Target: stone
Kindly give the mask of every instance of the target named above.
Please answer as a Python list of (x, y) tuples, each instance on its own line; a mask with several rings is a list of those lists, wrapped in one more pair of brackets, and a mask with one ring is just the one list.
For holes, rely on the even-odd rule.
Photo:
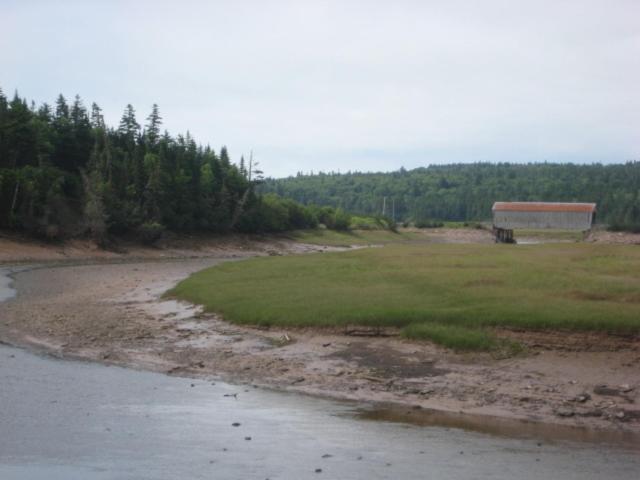
[(587, 393), (582, 393), (574, 398), (574, 401), (581, 403), (584, 403), (591, 399), (591, 396)]
[(557, 416), (562, 417), (570, 417), (574, 416), (575, 412), (572, 410), (565, 408), (560, 408), (555, 411), (555, 412)]

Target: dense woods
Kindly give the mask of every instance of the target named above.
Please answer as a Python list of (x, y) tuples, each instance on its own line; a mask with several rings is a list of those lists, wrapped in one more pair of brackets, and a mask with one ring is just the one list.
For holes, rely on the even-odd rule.
[(403, 169), (390, 173), (358, 173), (302, 175), (279, 180), (268, 179), (261, 189), (307, 204), (333, 205), (358, 214), (382, 214), (384, 198), (386, 197), (385, 215), (395, 215), (395, 219), (422, 222), (429, 220), (482, 220), (490, 218), (493, 201), (539, 201), (596, 202), (598, 206), (598, 221), (607, 223), (616, 228), (640, 229), (640, 161), (622, 164), (600, 165), (551, 164), (547, 163), (527, 164), (490, 164), (486, 163), (433, 166), (408, 171)]
[(88, 110), (78, 96), (70, 103), (61, 94), (53, 106), (30, 104), (16, 93), (11, 101), (0, 91), (0, 228), (20, 230), (51, 238), (78, 235), (90, 235), (102, 243), (112, 234), (136, 233), (143, 241), (154, 241), (166, 227), (174, 231), (243, 232), (266, 232), (317, 226), (316, 212), (294, 202), (271, 195), (259, 196), (254, 189), (263, 179), (254, 162), (241, 157), (237, 164), (232, 162), (225, 146), (218, 151), (197, 144), (189, 133), (173, 137), (161, 129), (162, 118), (155, 104), (142, 126), (133, 107), (127, 104), (117, 129), (106, 126), (100, 107), (94, 103)]
[(273, 232), (314, 227), (321, 223), (340, 230), (349, 227), (349, 212), (423, 223), (438, 220), (481, 220), (489, 218), (493, 201), (581, 201), (598, 203), (598, 220), (620, 229), (640, 229), (640, 162), (608, 165), (540, 164), (455, 164), (384, 173), (317, 174), (264, 180), (252, 159), (241, 158), (234, 164), (225, 146), (218, 151), (198, 144), (189, 133), (173, 137), (162, 129), (162, 118), (156, 104), (141, 126), (131, 105), (127, 105), (117, 128), (106, 126), (98, 104), (87, 108), (77, 95), (70, 103), (60, 94), (54, 105), (29, 103), (17, 94), (10, 100), (0, 91), (0, 228), (20, 230), (50, 238), (88, 234), (100, 243), (111, 235), (134, 233), (142, 240), (152, 242), (166, 229), (181, 232)]

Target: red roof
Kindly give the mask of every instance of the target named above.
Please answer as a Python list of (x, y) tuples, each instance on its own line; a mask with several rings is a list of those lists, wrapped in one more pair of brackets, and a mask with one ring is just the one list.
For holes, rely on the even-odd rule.
[(596, 203), (568, 203), (546, 202), (495, 202), (492, 208), (493, 211), (523, 211), (546, 212), (590, 212), (592, 213), (596, 211)]

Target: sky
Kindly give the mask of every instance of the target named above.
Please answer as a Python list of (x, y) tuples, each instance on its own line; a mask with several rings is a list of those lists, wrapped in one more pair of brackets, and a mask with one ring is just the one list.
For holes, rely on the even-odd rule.
[(37, 103), (53, 102), (60, 92), (70, 99), (78, 93), (88, 107), (94, 101), (103, 108), (107, 122), (116, 127), (126, 104), (135, 106), (139, 123), (144, 123), (153, 103), (158, 103), (165, 127), (173, 135), (189, 131), (199, 142), (217, 149), (226, 144), (234, 161), (252, 151), (267, 176), (282, 177), (301, 171), (387, 171), (453, 162), (621, 162), (640, 159), (640, 1), (636, 0), (496, 0), (242, 1), (0, 0), (0, 86), (7, 95), (18, 94)]

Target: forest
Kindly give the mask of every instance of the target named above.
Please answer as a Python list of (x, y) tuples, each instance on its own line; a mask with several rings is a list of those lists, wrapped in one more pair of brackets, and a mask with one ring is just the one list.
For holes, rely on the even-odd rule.
[(597, 202), (598, 221), (616, 229), (640, 231), (640, 162), (583, 165), (540, 163), (527, 164), (489, 163), (438, 165), (386, 173), (338, 173), (302, 174), (282, 179), (265, 179), (253, 158), (232, 161), (225, 146), (218, 150), (198, 144), (190, 134), (172, 136), (163, 129), (158, 105), (154, 105), (142, 126), (132, 105), (127, 105), (117, 128), (106, 125), (100, 107), (94, 103), (88, 109), (78, 95), (70, 103), (60, 94), (52, 107), (47, 103), (37, 106), (16, 94), (9, 100), (0, 89), (0, 228), (14, 230), (52, 239), (84, 235), (104, 244), (110, 236), (133, 234), (143, 241), (154, 242), (166, 229), (177, 232), (252, 233), (275, 232), (316, 227), (320, 222), (333, 229), (349, 229), (351, 213), (425, 224), (436, 221), (473, 221), (489, 219), (493, 201), (566, 201)]
[(161, 130), (162, 122), (158, 106), (154, 104), (143, 126), (139, 123), (133, 105), (127, 105), (117, 128), (107, 127), (100, 107), (94, 102), (88, 110), (79, 96), (70, 103), (60, 94), (52, 107), (47, 103), (37, 106), (16, 94), (9, 100), (0, 89), (0, 228), (19, 231), (51, 239), (83, 235), (93, 237), (100, 245), (113, 235), (136, 234), (142, 241), (153, 242), (166, 229), (178, 232), (240, 232), (255, 233), (314, 227), (318, 222), (318, 213), (328, 217), (341, 214), (330, 209), (313, 211), (293, 201), (256, 193), (256, 186), (262, 182), (262, 173), (252, 159), (232, 163), (226, 146), (218, 150), (197, 144), (190, 134), (173, 136)]
[(262, 192), (270, 192), (306, 204), (332, 205), (357, 214), (376, 214), (394, 217), (396, 221), (426, 222), (430, 220), (479, 221), (491, 218), (491, 207), (494, 201), (536, 201), (597, 202), (597, 221), (608, 224), (611, 229), (640, 230), (640, 161), (621, 164), (568, 164), (534, 163), (529, 164), (489, 163), (436, 165), (410, 170), (401, 169), (390, 173), (339, 173), (301, 174), (283, 179), (267, 179), (261, 187)]

